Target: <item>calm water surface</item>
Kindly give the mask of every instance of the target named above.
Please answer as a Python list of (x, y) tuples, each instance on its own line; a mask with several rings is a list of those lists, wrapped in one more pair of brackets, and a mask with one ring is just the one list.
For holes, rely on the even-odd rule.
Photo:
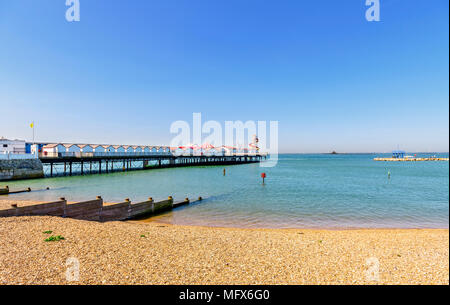
[[(157, 200), (172, 195), (175, 199), (194, 198), (201, 196), (207, 200), (149, 219), (168, 223), (215, 226), (295, 228), (349, 228), (353, 227), (378, 228), (449, 228), (449, 162), (376, 162), (372, 160), (375, 156), (389, 156), (380, 154), (330, 155), (300, 155), (281, 155), (278, 165), (273, 168), (263, 168), (256, 164), (226, 166), (227, 175), (223, 176), (223, 167), (200, 167), (165, 169), (85, 176), (51, 178), (7, 183), (11, 189), (27, 187), (39, 189), (49, 186), (51, 190), (4, 196), (0, 199), (18, 199), (51, 201), (63, 196), (70, 201), (88, 200), (100, 195), (108, 202), (119, 202), (128, 197), (134, 202), (144, 201), (150, 196)], [(262, 186), (260, 175), (263, 171), (267, 173), (266, 184)], [(447, 158), (449, 154), (438, 154)], [(388, 171), (392, 174), (388, 180)]]

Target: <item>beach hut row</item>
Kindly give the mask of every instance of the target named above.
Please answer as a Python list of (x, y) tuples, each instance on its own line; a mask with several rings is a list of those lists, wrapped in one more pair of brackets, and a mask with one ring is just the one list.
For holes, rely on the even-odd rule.
[(239, 148), (227, 146), (223, 145), (218, 147), (215, 147), (209, 144), (206, 144), (201, 146), (193, 145), (174, 147), (170, 148), (172, 152), (177, 155), (191, 155), (198, 154), (210, 156), (237, 154), (257, 154), (258, 150), (252, 147), (250, 148)]
[(76, 153), (99, 155), (118, 154), (132, 154), (169, 153), (171, 148), (163, 146), (143, 146), (121, 145), (111, 145), (89, 144), (78, 144), (58, 143), (54, 143), (43, 146), (42, 151), (44, 155), (67, 154), (78, 154)]

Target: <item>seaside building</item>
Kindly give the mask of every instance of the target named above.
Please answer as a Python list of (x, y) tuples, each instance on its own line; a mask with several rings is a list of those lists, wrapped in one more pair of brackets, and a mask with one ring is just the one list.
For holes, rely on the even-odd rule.
[(44, 155), (53, 155), (67, 152), (67, 149), (65, 145), (61, 143), (55, 143), (53, 144), (48, 144), (44, 146), (43, 146), (42, 150)]
[(125, 152), (125, 148), (123, 146), (119, 145), (115, 146), (114, 145), (116, 153), (124, 154)]
[(84, 145), (79, 145), (81, 149), (81, 152), (86, 153), (93, 153), (94, 151), (94, 147), (93, 149), (92, 145), (86, 144), (82, 144)]
[(211, 156), (219, 155), (218, 154), (218, 153), (216, 149), (215, 148), (211, 148), (206, 151), (206, 155)]
[(79, 145), (75, 144), (65, 144), (66, 149), (67, 147), (67, 152), (70, 153), (80, 153), (81, 151), (81, 149)]
[(102, 145), (92, 145), (95, 154), (104, 154), (106, 151), (105, 147)]
[[(37, 142), (33, 143), (29, 142), (26, 142), (25, 145), (25, 153), (29, 154), (30, 153), (34, 154), (36, 149), (37, 151), (37, 152), (41, 153), (43, 152), (43, 148), (44, 146), (49, 144), (50, 143)], [(36, 148), (33, 148), (34, 147)]]
[(132, 146), (124, 146), (125, 150), (126, 153), (129, 154), (134, 152), (134, 150)]
[(1, 137), (0, 140), (0, 153), (5, 154), (5, 153), (16, 154), (25, 154), (26, 152), (26, 145), (24, 140), (20, 140), (16, 139), (12, 140)]
[(103, 145), (104, 149), (105, 147), (105, 152), (109, 154), (111, 153), (115, 153), (116, 152), (116, 148), (112, 145)]
[(405, 151), (400, 150), (396, 150), (392, 152), (392, 157), (395, 158), (404, 158), (405, 152)]

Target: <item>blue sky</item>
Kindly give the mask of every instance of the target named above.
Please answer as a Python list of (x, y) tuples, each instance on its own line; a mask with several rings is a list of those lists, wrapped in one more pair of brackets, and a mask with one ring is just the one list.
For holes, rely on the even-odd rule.
[(367, 22), (365, 18), (365, 0), (330, 1), (268, 0), (81, 0), (81, 21), (69, 23), (65, 18), (65, 0), (0, 0), (0, 136), (30, 140), (32, 135), (29, 123), (34, 119), (36, 126), (36, 140), (125, 144), (169, 144), (174, 135), (169, 132), (170, 123), (177, 120), (192, 121), (192, 112), (201, 112), (204, 120), (275, 120), (279, 121), (279, 146), (281, 152), (352, 152), (389, 151), (398, 147), (411, 151), (449, 151), (449, 38), (448, 0), (381, 0), (381, 22)]

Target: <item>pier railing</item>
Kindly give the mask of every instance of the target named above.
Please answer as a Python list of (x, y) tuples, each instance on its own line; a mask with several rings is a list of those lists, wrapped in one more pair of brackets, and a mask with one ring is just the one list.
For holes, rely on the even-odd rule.
[(26, 153), (9, 153), (5, 152), (0, 154), (0, 160), (20, 160), (33, 159), (37, 159), (38, 156), (36, 154)]

